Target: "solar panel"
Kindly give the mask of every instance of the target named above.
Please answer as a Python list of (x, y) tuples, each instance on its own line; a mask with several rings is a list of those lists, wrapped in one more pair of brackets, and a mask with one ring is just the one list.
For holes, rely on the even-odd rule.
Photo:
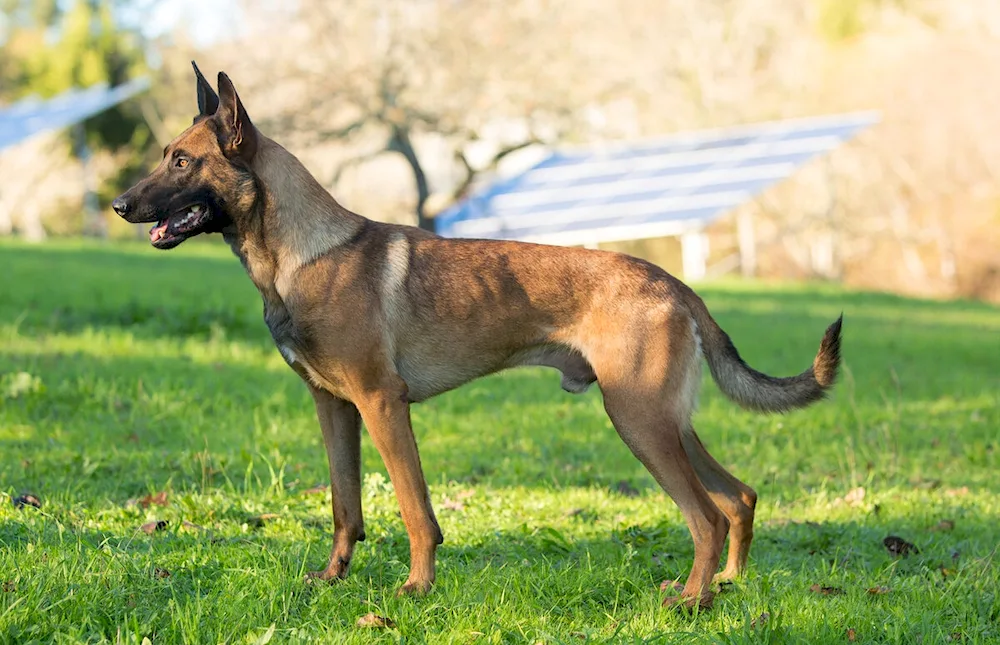
[(141, 78), (110, 88), (103, 83), (84, 89), (70, 90), (50, 100), (42, 100), (35, 98), (26, 99), (0, 109), (0, 150), (16, 144), (37, 134), (66, 127), (82, 121), (115, 105), (148, 88), (150, 82), (145, 78)]
[(498, 182), (436, 216), (437, 233), (445, 236), (529, 241), (565, 245), (589, 244), (674, 235), (702, 227), (786, 177), (815, 156), (830, 151), (879, 119), (877, 114), (868, 112), (755, 124), (715, 130), (684, 133), (662, 139), (629, 145), (612, 145), (582, 150), (556, 151), (526, 171)]

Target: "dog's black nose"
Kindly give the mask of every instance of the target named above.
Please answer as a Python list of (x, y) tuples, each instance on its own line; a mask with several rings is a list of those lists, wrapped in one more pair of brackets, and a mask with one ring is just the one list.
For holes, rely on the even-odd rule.
[(124, 217), (128, 213), (129, 209), (129, 204), (121, 195), (113, 200), (112, 205), (113, 210), (120, 216)]

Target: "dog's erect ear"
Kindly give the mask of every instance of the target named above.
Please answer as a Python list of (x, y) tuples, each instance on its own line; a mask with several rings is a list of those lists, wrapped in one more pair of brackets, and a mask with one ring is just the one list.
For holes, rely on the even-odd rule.
[(193, 59), (191, 63), (196, 76), (197, 94), (197, 101), (199, 110), (199, 114), (197, 118), (214, 115), (219, 105), (219, 98), (215, 91), (202, 74)]
[(256, 131), (245, 110), (230, 79), (223, 71), (218, 74), (219, 100), (219, 108), (213, 117), (217, 120), (219, 141), (225, 155), (230, 158), (240, 158), (247, 162), (252, 160), (257, 148), (257, 140)]

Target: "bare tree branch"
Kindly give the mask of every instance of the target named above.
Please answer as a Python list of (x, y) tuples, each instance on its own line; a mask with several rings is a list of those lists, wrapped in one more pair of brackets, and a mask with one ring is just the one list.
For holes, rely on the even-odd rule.
[(503, 148), (494, 154), (490, 161), (485, 167), (477, 169), (472, 166), (463, 151), (459, 150), (455, 153), (456, 160), (462, 165), (465, 172), (464, 178), (452, 192), (452, 201), (457, 201), (467, 196), (469, 190), (478, 177), (485, 172), (492, 172), (496, 170), (502, 160), (511, 154), (530, 146), (544, 143), (533, 134), (529, 139)]
[(372, 160), (390, 151), (388, 146), (352, 157), (340, 163), (328, 182), (328, 186), (336, 187), (343, 175), (343, 173), (352, 168)]

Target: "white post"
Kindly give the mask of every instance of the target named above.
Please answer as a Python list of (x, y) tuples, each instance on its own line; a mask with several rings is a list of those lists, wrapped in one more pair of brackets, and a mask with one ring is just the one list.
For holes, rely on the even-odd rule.
[(9, 209), (0, 204), (0, 236), (5, 236), (13, 234), (13, 216)]
[(83, 178), (84, 198), (84, 215), (83, 234), (103, 237), (107, 236), (106, 226), (99, 210), (96, 180), (91, 162), (91, 152), (87, 143), (84, 129), (81, 122), (74, 126), (74, 131), (77, 147), (77, 154), (80, 160)]
[(814, 234), (814, 238), (810, 247), (812, 269), (813, 273), (825, 279), (833, 279), (837, 277), (835, 274), (835, 263), (834, 240), (833, 233), (828, 231), (824, 231)]
[(706, 261), (708, 250), (707, 236), (700, 230), (693, 230), (684, 233), (681, 237), (683, 276), (685, 281), (693, 281), (703, 279), (706, 274)]
[(741, 273), (744, 278), (753, 278), (756, 272), (757, 264), (753, 215), (749, 208), (744, 207), (737, 213), (737, 230)]

